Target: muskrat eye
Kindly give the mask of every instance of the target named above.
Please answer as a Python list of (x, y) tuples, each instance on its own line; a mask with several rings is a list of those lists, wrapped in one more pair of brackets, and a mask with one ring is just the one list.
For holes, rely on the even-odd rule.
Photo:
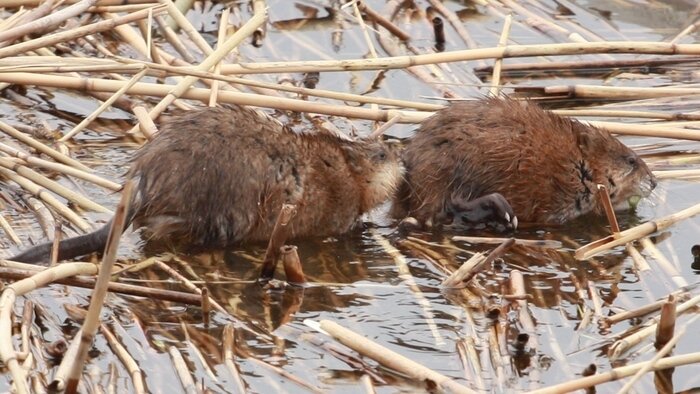
[(387, 156), (386, 152), (382, 151), (378, 153), (376, 157), (377, 157), (377, 159), (382, 161), (386, 160)]
[(637, 165), (637, 157), (635, 156), (627, 156), (626, 161), (628, 165), (633, 166), (633, 167)]

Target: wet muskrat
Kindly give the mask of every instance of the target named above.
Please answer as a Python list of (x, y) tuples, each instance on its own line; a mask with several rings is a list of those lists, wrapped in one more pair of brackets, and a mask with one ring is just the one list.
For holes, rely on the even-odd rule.
[(596, 197), (596, 183), (607, 186), (613, 205), (622, 205), (635, 196), (646, 197), (656, 185), (655, 178), (641, 158), (608, 132), (546, 111), (533, 103), (504, 98), (489, 98), (473, 101), (454, 103), (423, 122), (403, 154), (406, 174), (394, 200), (392, 215), (399, 218), (410, 216), (422, 223), (447, 224), (470, 227), (490, 220), (511, 227), (518, 224), (513, 215), (521, 222), (559, 224), (593, 211), (601, 213)]
[[(347, 140), (326, 132), (310, 133), (295, 133), (275, 121), (242, 107), (229, 108), (206, 108), (190, 111), (168, 118), (162, 125), (156, 138), (138, 151), (126, 177), (138, 181), (127, 219), (136, 228), (143, 227), (146, 239), (195, 248), (216, 249), (247, 242), (266, 241), (270, 235), (283, 203), (295, 204), (298, 212), (290, 225), (290, 238), (337, 235), (347, 232), (358, 222), (359, 217), (389, 198), (400, 181), (403, 171), (398, 150), (391, 145), (376, 139)], [(111, 222), (93, 233), (61, 241), (58, 256), (61, 260), (103, 250)], [(31, 262), (48, 261), (52, 244), (46, 243), (32, 248), (11, 258), (16, 261)]]

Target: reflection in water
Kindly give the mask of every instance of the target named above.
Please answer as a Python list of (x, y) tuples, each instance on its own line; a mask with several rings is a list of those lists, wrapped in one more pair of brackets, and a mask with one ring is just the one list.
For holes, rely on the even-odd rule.
[[(517, 238), (560, 241), (565, 247), (554, 249), (517, 246), (479, 274), (467, 289), (445, 290), (440, 285), (446, 272), (456, 269), (476, 252), (489, 252), (494, 246), (451, 241), (452, 233), (410, 234), (419, 240), (407, 242), (380, 213), (377, 221), (390, 227), (378, 229), (403, 256), (409, 276), (397, 266), (396, 258), (365, 230), (336, 239), (296, 242), (309, 288), (263, 289), (256, 282), (265, 245), (252, 245), (227, 251), (193, 256), (182, 254), (169, 263), (208, 291), (237, 320), (234, 351), (238, 367), (252, 392), (298, 392), (304, 389), (252, 360), (257, 358), (331, 392), (357, 392), (359, 376), (368, 374), (379, 392), (419, 392), (424, 386), (385, 369), (305, 326), (303, 320), (330, 319), (462, 383), (486, 391), (522, 391), (577, 378), (587, 366), (597, 364), (600, 371), (611, 368), (606, 355), (611, 336), (647, 319), (620, 322), (610, 328), (601, 323), (607, 315), (643, 306), (676, 288), (649, 257), (653, 269), (641, 272), (622, 248), (583, 263), (573, 259), (574, 248), (610, 233), (603, 220), (586, 216), (564, 227), (518, 229)], [(105, 323), (117, 334), (145, 374), (149, 391), (176, 392), (182, 390), (167, 351), (171, 345), (179, 349), (189, 363), (196, 381), (217, 392), (230, 392), (231, 378), (223, 366), (222, 331), (233, 319), (215, 311), (205, 325), (201, 308), (128, 296), (113, 296)], [(357, 24), (335, 11), (339, 2), (305, 2), (269, 1), (272, 23), (263, 47), (241, 46), (241, 59), (257, 61), (288, 59), (347, 58), (362, 57), (368, 52)], [(695, 17), (695, 1), (655, 2), (590, 0), (578, 2), (538, 2), (585, 26), (600, 26), (594, 21), (597, 9), (631, 38), (670, 37)], [(472, 64), (454, 63), (430, 70), (445, 77), (440, 84), (423, 83), (404, 71), (336, 73), (309, 74), (305, 84), (341, 91), (354, 89), (379, 96), (417, 100), (436, 95), (438, 84), (471, 97)], [(50, 130), (64, 132), (98, 105), (93, 99), (30, 88), (26, 97), (46, 108), (29, 110), (8, 99), (0, 100), (3, 121), (38, 125), (46, 121)], [(136, 146), (117, 133), (131, 127), (120, 112), (114, 121), (101, 120), (77, 140), (72, 152), (92, 160), (97, 173), (117, 181)], [(52, 342), (76, 330), (77, 325), (62, 304), (87, 305), (88, 291), (57, 285), (32, 294), (41, 311), (36, 324), (44, 342)], [(426, 1), (366, 2), (409, 32), (412, 44), (419, 53), (433, 52), (434, 32)], [(448, 1), (443, 4), (455, 11), (479, 45), (485, 47), (497, 43), (501, 20), (491, 9), (463, 1)], [(14, 224), (33, 223), (20, 231), (21, 240), (45, 238), (53, 226), (35, 224), (31, 199), (2, 179), (0, 191), (5, 216)], [(697, 164), (698, 143), (677, 143), (637, 137), (630, 144), (647, 149), (646, 156), (660, 168), (683, 168)], [(621, 228), (629, 228), (669, 210), (676, 210), (698, 193), (697, 183), (668, 181), (660, 186), (670, 197), (650, 207), (618, 216)], [(691, 268), (700, 271), (700, 249), (693, 224), (684, 224), (652, 238), (658, 247), (678, 252), (681, 272), (694, 281), (687, 264), (689, 248), (694, 259)], [(697, 111), (698, 98), (690, 97), (628, 102), (615, 108), (672, 113)], [(692, 367), (655, 372), (653, 384), (659, 393), (698, 384)], [(183, 287), (155, 267), (125, 275), (124, 281), (182, 291)], [(189, 15), (201, 31), (213, 31), (222, 2)], [(510, 41), (519, 43), (546, 42), (549, 38), (519, 23), (525, 18), (517, 18)], [(107, 371), (112, 352), (103, 339), (96, 342), (93, 363)], [(117, 196), (76, 181), (92, 198), (111, 207)], [(443, 23), (447, 50), (463, 49), (460, 39), (448, 22)], [(525, 296), (512, 297), (513, 271), (522, 273)], [(548, 74), (552, 84), (576, 83), (581, 75)], [(628, 364), (650, 356), (642, 345), (619, 363)], [(119, 256), (143, 257), (142, 250), (128, 243)], [(678, 349), (697, 351), (697, 340), (689, 337)], [(371, 124), (348, 120), (348, 129), (368, 130)], [(652, 390), (651, 374), (640, 383), (640, 393)], [(332, 50), (338, 42), (325, 38), (344, 33), (337, 57)], [(1, 239), (5, 253), (15, 247), (6, 237)], [(309, 123), (299, 116), (296, 127), (309, 127)], [(131, 387), (121, 379), (119, 389), (128, 392)], [(73, 180), (58, 176), (58, 181), (74, 186)], [(9, 391), (8, 376), (0, 386)], [(88, 212), (91, 222), (102, 219)], [(529, 317), (535, 328), (523, 323)], [(530, 81), (512, 81), (526, 86)]]

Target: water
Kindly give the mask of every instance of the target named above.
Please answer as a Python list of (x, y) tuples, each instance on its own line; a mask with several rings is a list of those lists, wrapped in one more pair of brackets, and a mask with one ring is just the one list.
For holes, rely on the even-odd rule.
[[(378, 393), (422, 391), (419, 383), (381, 368), (370, 359), (358, 359), (356, 354), (308, 328), (303, 321), (329, 319), (469, 387), (489, 391), (524, 391), (578, 378), (585, 367), (594, 363), (601, 372), (613, 367), (605, 353), (614, 335), (631, 326), (627, 321), (608, 328), (598, 324), (601, 317), (617, 311), (643, 306), (679, 288), (645, 250), (652, 270), (640, 273), (622, 247), (583, 263), (572, 258), (576, 247), (610, 234), (603, 220), (581, 219), (563, 227), (518, 229), (517, 238), (557, 240), (565, 245), (558, 250), (516, 247), (477, 276), (471, 291), (482, 296), (469, 298), (463, 292), (440, 289), (444, 275), (435, 261), (454, 269), (476, 252), (492, 250), (493, 246), (451, 241), (452, 234), (413, 234), (432, 245), (406, 243), (382, 211), (372, 214), (365, 229), (340, 239), (314, 240), (297, 243), (310, 288), (267, 292), (254, 283), (265, 248), (253, 247), (210, 256), (180, 256), (222, 305), (253, 329), (270, 335), (267, 339), (237, 329), (236, 363), (251, 392), (305, 392), (303, 388), (251, 361), (251, 357), (265, 361), (329, 392), (351, 393), (360, 391), (359, 376), (369, 372)], [(214, 392), (228, 392), (233, 378), (223, 364), (222, 330), (228, 321), (223, 314), (213, 312), (210, 326), (204, 327), (200, 308), (113, 294), (102, 316), (143, 370), (147, 389), (153, 392), (177, 392), (182, 390), (167, 350), (172, 345), (181, 350), (196, 381)], [(262, 48), (245, 43), (240, 49), (240, 60), (251, 62), (363, 58), (369, 54), (360, 29), (350, 18), (333, 19), (319, 2), (268, 1), (270, 21)], [(588, 1), (530, 2), (524, 6), (536, 11), (559, 9), (561, 26), (571, 31), (590, 32), (610, 40), (669, 40), (697, 17), (695, 5), (688, 1)], [(485, 61), (440, 65), (444, 78), (440, 84), (421, 82), (404, 70), (321, 73), (318, 88), (410, 100), (440, 103), (437, 85), (467, 98), (487, 94), (471, 68), (492, 63)], [(31, 87), (20, 94), (36, 105), (31, 108), (0, 98), (0, 115), (10, 124), (45, 125), (63, 134), (100, 104), (92, 98), (66, 90)], [(129, 115), (112, 109), (70, 145), (72, 153), (107, 179), (120, 180), (137, 145), (121, 134), (130, 128)], [(87, 307), (89, 291), (54, 284), (33, 292), (27, 298), (44, 307), (35, 324), (46, 343), (74, 333), (79, 326), (65, 311), (64, 303)], [(615, 73), (601, 77), (560, 75), (529, 79), (509, 78), (507, 87), (580, 84), (630, 86), (654, 86), (693, 83), (696, 79), (694, 65), (666, 66), (649, 78), (627, 78)], [(676, 212), (697, 203), (700, 187), (696, 181), (661, 180), (652, 198), (643, 202), (634, 213), (622, 213), (619, 219), (622, 229)], [(626, 136), (622, 140), (641, 151), (653, 170), (698, 169), (698, 142)], [(698, 219), (693, 217), (656, 234), (651, 239), (688, 284), (697, 282), (697, 273), (690, 268), (692, 246), (698, 243)], [(496, 46), (503, 22), (496, 10), (453, 0), (444, 4), (456, 13), (479, 47)], [(93, 385), (107, 386), (109, 365), (116, 365), (118, 392), (133, 390), (127, 372), (100, 334), (92, 351)], [(8, 199), (20, 201), (15, 186), (4, 181), (5, 213), (25, 243), (44, 239), (33, 214), (21, 205), (13, 208)], [(433, 50), (432, 26), (417, 12), (399, 11), (397, 24), (411, 35), (411, 43), (421, 54)], [(700, 385), (695, 365), (675, 369), (667, 386), (656, 385), (652, 374), (645, 375), (637, 385), (639, 392), (688, 390)], [(692, 112), (698, 107), (694, 96), (613, 104), (612, 108), (668, 112)], [(510, 38), (515, 44), (559, 43), (561, 36), (544, 34), (516, 15)], [(187, 14), (209, 42), (214, 42), (220, 4), (209, 5), (204, 11)], [(119, 196), (91, 184), (58, 176), (61, 184), (79, 187), (89, 198), (113, 208)], [(158, 269), (125, 276), (125, 282), (183, 290)], [(522, 272), (526, 292), (531, 296), (525, 309), (501, 296), (511, 292), (509, 281), (514, 269)], [(143, 258), (138, 234), (128, 233), (123, 239), (119, 256), (126, 260)], [(649, 360), (654, 353), (649, 338), (613, 366)], [(381, 242), (382, 236), (401, 251), (412, 277), (400, 275), (400, 270)], [(363, 134), (372, 126), (370, 121), (333, 119), (341, 130)], [(480, 364), (462, 365), (457, 347), (473, 341)], [(685, 334), (674, 353), (682, 354), (700, 351), (692, 334)], [(489, 340), (494, 335), (501, 339), (500, 370), (489, 356)], [(466, 47), (446, 20), (447, 51)], [(531, 334), (525, 353), (518, 353), (512, 345), (519, 332)], [(415, 125), (392, 126), (389, 136), (410, 137)], [(286, 76), (299, 81), (301, 74), (255, 76), (272, 83)], [(385, 16), (392, 2), (366, 1)], [(521, 312), (527, 311), (534, 322), (534, 332), (521, 322)], [(109, 215), (84, 213), (91, 223), (105, 222)], [(7, 256), (18, 249), (5, 237), (0, 241)], [(621, 382), (600, 385), (599, 393), (620, 389)], [(603, 59), (597, 55), (556, 58), (556, 60)], [(668, 160), (681, 154), (693, 159), (686, 164)], [(506, 60), (506, 64), (544, 60), (526, 58)], [(557, 102), (557, 106), (569, 107), (587, 102)], [(3, 390), (9, 389), (9, 373), (0, 382)], [(693, 33), (680, 42), (696, 42), (698, 35)], [(38, 370), (44, 371), (54, 364), (46, 360)], [(424, 12), (428, 2), (416, 1), (419, 10)], [(333, 33), (342, 32), (342, 41), (333, 41)], [(388, 56), (373, 37), (380, 56)], [(698, 322), (687, 327), (688, 333), (698, 330)], [(689, 317), (683, 316), (676, 325), (683, 326)], [(341, 350), (340, 355), (329, 350), (328, 345)], [(244, 6), (243, 19), (250, 15)]]

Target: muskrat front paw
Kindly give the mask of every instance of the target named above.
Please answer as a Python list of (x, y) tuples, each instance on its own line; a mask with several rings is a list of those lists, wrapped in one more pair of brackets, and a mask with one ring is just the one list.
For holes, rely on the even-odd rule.
[(452, 225), (457, 227), (478, 228), (489, 226), (500, 231), (511, 230), (516, 230), (518, 223), (517, 218), (509, 202), (499, 193), (493, 193), (475, 199), (469, 200), (452, 195), (450, 207), (448, 209), (452, 218)]

